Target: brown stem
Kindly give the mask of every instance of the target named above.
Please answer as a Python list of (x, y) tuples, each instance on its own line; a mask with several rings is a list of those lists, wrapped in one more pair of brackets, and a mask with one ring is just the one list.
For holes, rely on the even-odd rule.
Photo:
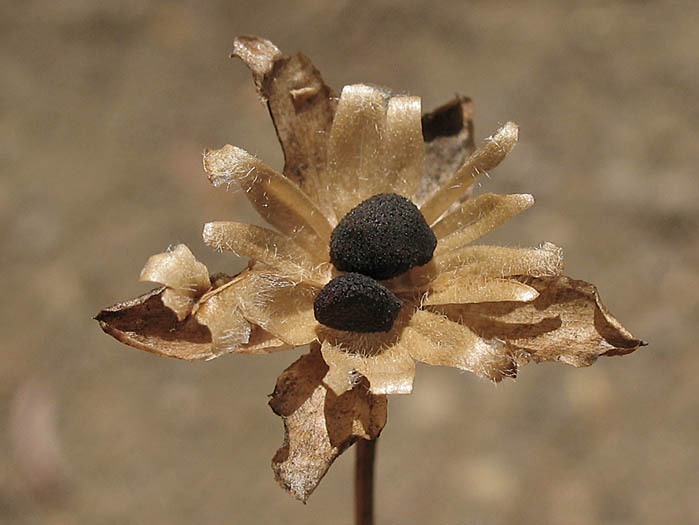
[(356, 445), (355, 488), (355, 525), (373, 525), (374, 521), (374, 469), (376, 440), (371, 440), (359, 439)]

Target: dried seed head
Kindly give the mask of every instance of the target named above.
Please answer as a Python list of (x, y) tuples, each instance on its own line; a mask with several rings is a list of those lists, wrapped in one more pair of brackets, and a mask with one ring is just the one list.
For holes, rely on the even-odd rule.
[(366, 333), (377, 332), (388, 332), (392, 327), (401, 307), (401, 302), (391, 291), (370, 277), (355, 273), (348, 273), (331, 280), (319, 293), (314, 302), (314, 313), (317, 321), (332, 328), (340, 330)]
[(360, 273), (380, 280), (393, 278), (416, 266), (424, 265), (431, 260), (437, 243), (435, 236), (419, 210), (411, 201), (397, 194), (378, 194), (364, 201), (349, 212), (333, 230), (330, 245), (330, 258), (335, 267), (343, 271)]

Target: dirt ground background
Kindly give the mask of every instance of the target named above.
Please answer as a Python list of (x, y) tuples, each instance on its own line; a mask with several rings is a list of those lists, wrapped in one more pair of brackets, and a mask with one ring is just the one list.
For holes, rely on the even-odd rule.
[(91, 317), (103, 306), (144, 293), (150, 286), (136, 281), (147, 256), (183, 241), (214, 271), (233, 271), (244, 262), (208, 251), (199, 238), (205, 221), (253, 217), (240, 195), (211, 188), (201, 170), (201, 150), (229, 143), (242, 146), (280, 169), (282, 158), (266, 109), (258, 103), (247, 68), (227, 57), (236, 34), (263, 34), (287, 52), (302, 51), (312, 58), (332, 87), (364, 81), (423, 96), (426, 110), (460, 92), (475, 99), (478, 142), (510, 118), (521, 125), (520, 144), (481, 191), (534, 193), (538, 205), (489, 237), (488, 242), (531, 246), (547, 239), (565, 248), (568, 275), (596, 283), (607, 305), (633, 333), (651, 345), (628, 357), (605, 359), (582, 371), (562, 365), (529, 365), (516, 381), (496, 387), (454, 370), (419, 366), (414, 395), (391, 398), (378, 458), (378, 523), (464, 524), (646, 524), (699, 522), (699, 353), (697, 342), (699, 274), (697, 148), (699, 141), (697, 2), (474, 2), (258, 1), (166, 2), (65, 0), (0, 3), (0, 288), (4, 290), (0, 376), (0, 523), (271, 523), (302, 524), (351, 523), (351, 452), (340, 458), (305, 507), (277, 488), (268, 463), (282, 440), (282, 423), (265, 404), (278, 374), (302, 353), (302, 349), (263, 357), (229, 356), (212, 362), (192, 364), (160, 358), (125, 347), (103, 334)]

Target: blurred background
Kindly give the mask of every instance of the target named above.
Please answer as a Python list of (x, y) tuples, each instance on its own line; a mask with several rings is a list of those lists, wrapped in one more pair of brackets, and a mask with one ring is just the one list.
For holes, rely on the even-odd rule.
[(414, 395), (389, 399), (389, 419), (378, 449), (378, 523), (503, 524), (637, 524), (699, 521), (699, 352), (697, 348), (699, 270), (697, 152), (699, 140), (697, 2), (521, 2), (255, 1), (167, 2), (68, 0), (0, 3), (0, 286), (3, 291), (0, 377), (0, 523), (352, 523), (352, 450), (339, 459), (305, 507), (277, 487), (268, 463), (283, 439), (282, 423), (265, 404), (278, 374), (304, 351), (298, 350), (263, 357), (231, 356), (196, 365), (162, 358), (125, 347), (103, 334), (91, 317), (102, 307), (139, 295), (151, 287), (136, 280), (147, 257), (183, 241), (214, 271), (236, 272), (245, 262), (207, 250), (199, 236), (206, 221), (254, 218), (241, 195), (211, 188), (201, 169), (202, 149), (230, 143), (243, 147), (280, 169), (283, 161), (266, 108), (258, 102), (248, 69), (228, 57), (236, 34), (262, 34), (288, 53), (301, 51), (311, 57), (331, 87), (366, 81), (421, 96), (426, 111), (461, 93), (474, 98), (477, 143), (509, 119), (521, 124), (520, 144), (479, 191), (535, 194), (538, 205), (485, 240), (523, 246), (548, 240), (565, 248), (568, 275), (597, 284), (607, 305), (632, 333), (651, 345), (625, 358), (604, 358), (587, 370), (552, 364), (524, 367), (517, 381), (495, 386), (454, 370), (419, 366)]

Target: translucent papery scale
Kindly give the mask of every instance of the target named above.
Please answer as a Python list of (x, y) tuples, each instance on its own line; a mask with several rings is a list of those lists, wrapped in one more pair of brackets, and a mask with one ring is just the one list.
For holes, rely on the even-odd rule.
[(434, 224), (432, 228), (438, 240), (436, 254), (441, 254), (466, 245), (472, 243), (534, 204), (534, 197), (528, 194), (512, 195), (485, 194), (465, 201)]
[(140, 275), (140, 280), (158, 283), (167, 287), (161, 297), (162, 302), (175, 313), (180, 322), (188, 316), (194, 306), (195, 300), (211, 288), (209, 274), (206, 266), (196, 260), (193, 254), (183, 243), (163, 253), (157, 254), (149, 258)]
[(204, 243), (219, 251), (229, 251), (246, 256), (265, 265), (266, 267), (292, 281), (301, 281), (322, 286), (330, 279), (330, 266), (326, 263), (318, 262), (318, 257), (303, 248), (289, 237), (268, 229), (244, 223), (223, 221), (205, 224), (203, 235)]
[(419, 97), (401, 96), (391, 96), (373, 87), (364, 85), (354, 85), (344, 87), (339, 101), (328, 139), (326, 178), (329, 198), (335, 211), (335, 224), (351, 209), (366, 199), (381, 193), (396, 193), (409, 198), (413, 196), (423, 175), (424, 163), (424, 146), (421, 128), (421, 105)]
[(204, 168), (214, 186), (237, 184), (242, 188), (253, 206), (267, 222), (292, 239), (312, 254), (319, 254), (321, 260), (324, 253), (321, 247), (327, 244), (332, 229), (327, 218), (304, 192), (294, 183), (242, 149), (228, 145), (219, 150), (206, 150), (204, 157)]

